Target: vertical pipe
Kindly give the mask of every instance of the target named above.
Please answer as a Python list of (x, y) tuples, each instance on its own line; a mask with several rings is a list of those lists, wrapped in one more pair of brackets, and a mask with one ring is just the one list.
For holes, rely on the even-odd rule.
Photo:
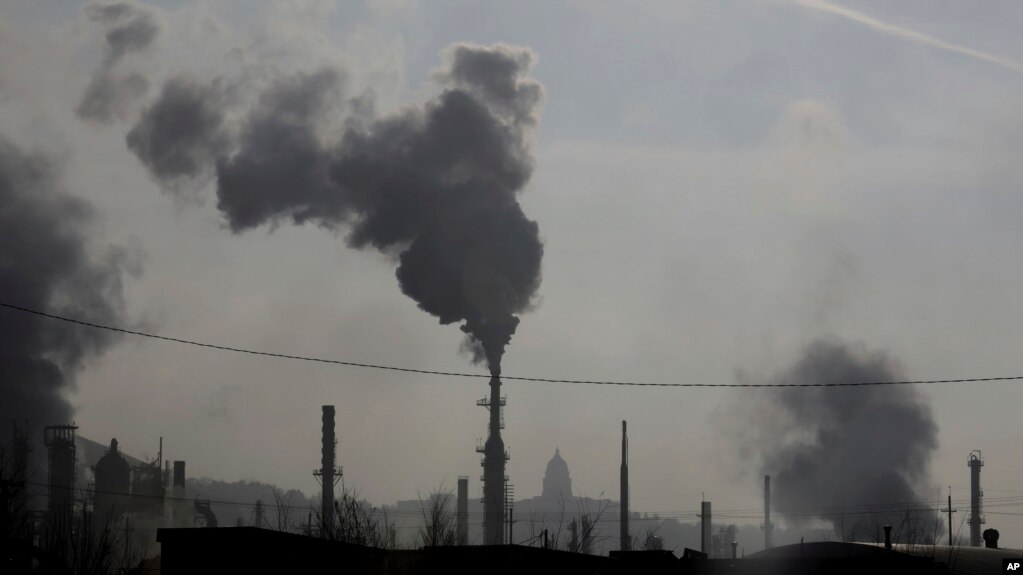
[(464, 546), (468, 544), (468, 522), (467, 518), (468, 510), (468, 476), (461, 476), (458, 478), (457, 491), (456, 528), (456, 535), (457, 545)]
[(186, 522), (187, 512), (187, 506), (185, 503), (185, 484), (186, 480), (185, 471), (185, 461), (176, 460), (173, 464), (172, 494), (173, 498), (172, 510), (173, 508), (173, 519), (175, 527), (185, 527), (188, 522)]
[(890, 525), (884, 525), (885, 541), (885, 550), (891, 550), (892, 548), (891, 534), (892, 526)]
[(980, 486), (980, 473), (983, 462), (980, 451), (972, 451), (968, 460), (968, 465), (971, 471), (971, 515), (969, 521), (970, 528), (971, 546), (976, 547), (981, 547), (981, 526), (983, 522), (982, 513), (982, 492)]
[(627, 551), (631, 549), (631, 541), (629, 533), (629, 498), (628, 455), (627, 424), (623, 419), (622, 424), (622, 435), (620, 479), (620, 549)]
[(701, 551), (709, 555), (712, 541), (712, 527), (711, 502), (704, 500), (701, 504)]
[(504, 542), (505, 474), (505, 451), (500, 432), (501, 411), (500, 380), (495, 374), (490, 380), (491, 394), (489, 403), (490, 415), (489, 435), (485, 444), (484, 457), (484, 539), (486, 545), (500, 545)]
[(770, 517), (770, 505), (771, 501), (770, 492), (770, 476), (765, 474), (764, 481), (764, 549), (771, 549), (773, 546), (773, 528)]
[(948, 502), (946, 511), (948, 516), (948, 542), (949, 546), (953, 546), (952, 514), (953, 510), (951, 504), (951, 498), (950, 485), (949, 487)]
[(335, 410), (333, 405), (323, 405), (322, 410), (322, 436), (321, 469), (322, 493), (321, 506), (321, 536), (326, 537), (330, 536), (334, 530), (334, 496), (335, 470), (336, 466), (335, 453), (336, 440), (335, 435)]

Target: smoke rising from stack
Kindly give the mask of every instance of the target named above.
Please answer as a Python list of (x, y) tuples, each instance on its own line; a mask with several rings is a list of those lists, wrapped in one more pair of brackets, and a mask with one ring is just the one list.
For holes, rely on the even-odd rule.
[[(762, 473), (772, 475), (772, 496), (776, 510), (791, 523), (817, 518), (830, 522), (847, 537), (874, 540), (877, 523), (905, 526), (904, 535), (915, 531), (916, 543), (929, 534), (937, 517), (931, 511), (913, 511), (910, 525), (906, 525), (907, 508), (926, 499), (919, 490), (928, 485), (929, 462), (937, 446), (937, 428), (926, 400), (915, 388), (902, 386), (869, 386), (852, 388), (786, 388), (765, 392), (755, 408), (759, 413), (747, 433), (745, 447), (762, 456)], [(793, 365), (767, 383), (836, 383), (908, 380), (895, 359), (883, 352), (870, 351), (863, 346), (831, 339), (812, 342)], [(834, 513), (844, 507), (852, 513), (843, 517)]]
[(144, 75), (136, 71), (121, 71), (121, 63), (128, 54), (144, 50), (150, 46), (160, 30), (154, 13), (144, 6), (126, 2), (112, 3), (95, 3), (87, 5), (84, 11), (87, 18), (102, 25), (105, 31), (105, 45), (103, 61), (94, 74), (80, 101), (76, 111), (81, 118), (102, 123), (110, 123), (117, 117), (125, 114), (127, 108), (147, 94), (149, 83)]
[(175, 77), (164, 85), (158, 100), (146, 112), (127, 135), (127, 145), (136, 156), (165, 187), (179, 191), (187, 184), (209, 173), (209, 158), (224, 153), (230, 138), (225, 131), (221, 100), (223, 96), (216, 85), (206, 85), (184, 77)]
[[(435, 98), (378, 117), (368, 96), (347, 96), (345, 74), (331, 69), (280, 76), (260, 93), (252, 107), (237, 116), (215, 82), (205, 86), (180, 78), (170, 80), (128, 135), (128, 146), (166, 190), (177, 192), (183, 182), (215, 173), (217, 205), (233, 233), (265, 225), (312, 223), (344, 234), (349, 246), (360, 249), (371, 247), (397, 258), (396, 274), (402, 291), (443, 324), (458, 323), (466, 334), (465, 347), (477, 362), (485, 361), (493, 374), (500, 374), (501, 357), (517, 327), (519, 314), (529, 309), (539, 285), (543, 248), (536, 223), (525, 217), (517, 198), (532, 174), (531, 138), (543, 100), (542, 85), (526, 76), (536, 57), (528, 49), (504, 45), (484, 46), (457, 44), (445, 51), (445, 66), (433, 75), (442, 89)], [(324, 128), (340, 117), (346, 118), (335, 134)], [(236, 126), (226, 119), (241, 117)]]
[[(0, 300), (31, 308), (105, 324), (123, 324), (123, 281), (125, 275), (139, 273), (138, 258), (128, 251), (111, 247), (97, 257), (89, 249), (89, 234), (93, 216), (90, 205), (61, 191), (57, 166), (43, 155), (26, 153), (0, 135), (0, 230), (4, 230), (0, 247)], [(70, 423), (72, 410), (66, 394), (74, 387), (74, 377), (87, 359), (105, 350), (115, 338), (103, 330), (91, 330), (11, 310), (0, 309), (0, 408), (0, 438), (5, 446), (10, 438), (12, 420), (20, 424), (27, 420), (34, 435), (45, 425)]]

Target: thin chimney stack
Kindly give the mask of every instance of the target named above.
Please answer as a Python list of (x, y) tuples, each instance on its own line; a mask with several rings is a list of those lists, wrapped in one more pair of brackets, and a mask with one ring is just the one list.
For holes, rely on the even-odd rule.
[(629, 533), (629, 495), (628, 472), (628, 451), (627, 424), (625, 420), (622, 421), (622, 449), (620, 473), (620, 550), (627, 551), (631, 549), (631, 541)]

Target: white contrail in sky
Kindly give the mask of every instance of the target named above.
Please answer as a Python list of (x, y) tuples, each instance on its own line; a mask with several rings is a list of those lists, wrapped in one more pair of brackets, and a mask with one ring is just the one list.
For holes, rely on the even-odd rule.
[(1017, 73), (1023, 74), (1023, 65), (1009, 59), (953, 43), (916, 31), (882, 21), (858, 11), (830, 3), (824, 0), (790, 0), (793, 4), (839, 16), (864, 25), (879, 32), (890, 34), (921, 44), (967, 56), (994, 64)]

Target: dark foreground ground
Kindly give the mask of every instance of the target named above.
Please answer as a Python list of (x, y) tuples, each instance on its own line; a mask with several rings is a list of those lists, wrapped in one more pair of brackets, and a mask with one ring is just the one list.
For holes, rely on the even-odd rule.
[(599, 575), (634, 573), (753, 575), (811, 574), (883, 574), (996, 573), (1001, 571), (1001, 555), (975, 559), (968, 570), (942, 559), (942, 553), (909, 553), (868, 545), (833, 542), (786, 546), (739, 560), (680, 558), (667, 551), (614, 552), (608, 557), (516, 546), (427, 547), (419, 550), (385, 550), (248, 527), (206, 529), (160, 529), (158, 534), (161, 550), (161, 572), (165, 575), (240, 573), (359, 573), (389, 575), (407, 575), (431, 573), (487, 575), (502, 574), (581, 573)]

